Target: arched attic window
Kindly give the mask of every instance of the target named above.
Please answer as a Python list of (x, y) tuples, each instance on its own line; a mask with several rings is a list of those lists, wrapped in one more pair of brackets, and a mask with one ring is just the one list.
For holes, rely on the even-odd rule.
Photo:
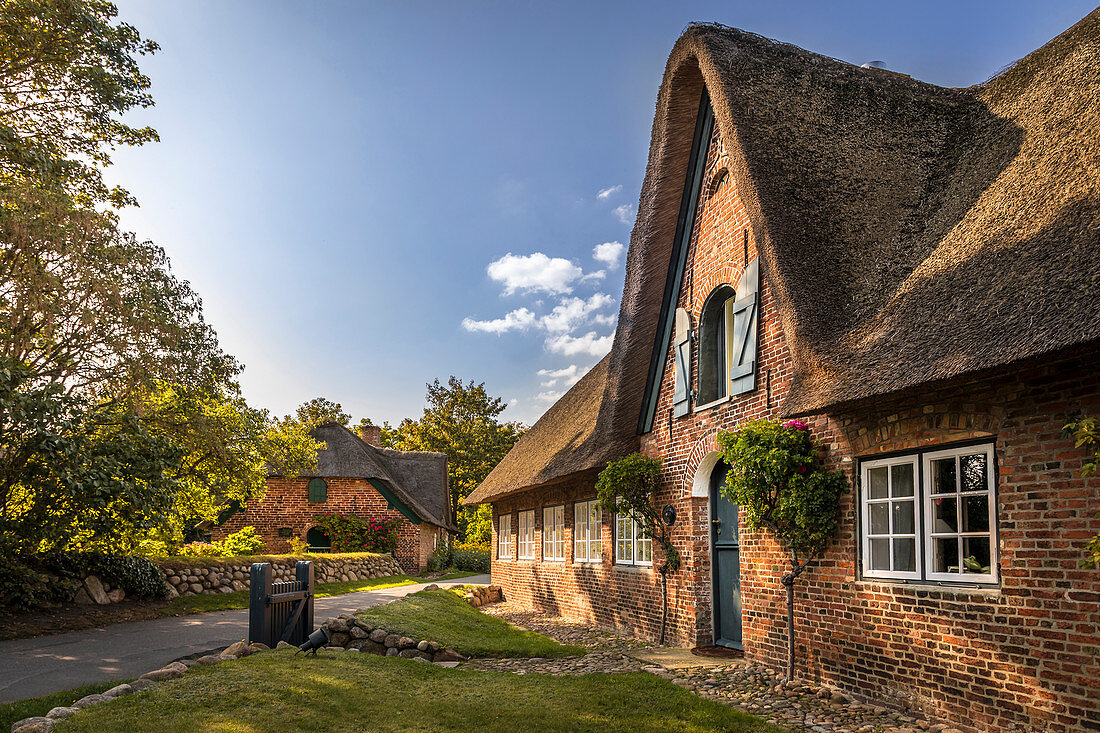
[(750, 392), (755, 389), (756, 357), (758, 322), (759, 260), (754, 258), (745, 268), (736, 289), (727, 284), (720, 285), (710, 294), (705, 302), (700, 316), (699, 339), (699, 390), (698, 403), (703, 406), (726, 397)]
[(715, 289), (708, 297), (703, 306), (700, 317), (698, 374), (699, 378), (698, 403), (703, 406), (728, 395), (726, 387), (726, 302), (736, 297), (736, 291), (731, 285), (724, 284)]

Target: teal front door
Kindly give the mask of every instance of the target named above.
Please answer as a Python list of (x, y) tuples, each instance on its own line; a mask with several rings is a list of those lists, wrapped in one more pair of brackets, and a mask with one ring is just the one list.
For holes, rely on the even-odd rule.
[(710, 500), (714, 633), (715, 644), (737, 649), (742, 649), (741, 594), (739, 568), (738, 505), (722, 496), (721, 490), (730, 466), (720, 461), (712, 471), (710, 485)]

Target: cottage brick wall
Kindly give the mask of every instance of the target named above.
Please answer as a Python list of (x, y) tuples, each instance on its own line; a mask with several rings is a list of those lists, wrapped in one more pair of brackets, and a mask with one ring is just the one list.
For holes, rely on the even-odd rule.
[(289, 528), (294, 536), (305, 541), (308, 530), (318, 525), (312, 518), (323, 513), (352, 515), (367, 519), (400, 519), (399, 544), (395, 556), (401, 566), (408, 572), (418, 572), (425, 568), (441, 528), (426, 522), (416, 525), (409, 521), (399, 511), (387, 509), (387, 500), (364, 478), (327, 478), (327, 502), (313, 503), (308, 501), (308, 478), (268, 478), (264, 496), (248, 501), (245, 510), (236, 514), (213, 530), (213, 539), (220, 540), (246, 526), (253, 526), (263, 538), (268, 552), (279, 553), (289, 551), (288, 539), (277, 536), (279, 528)]
[[(829, 462), (852, 480), (853, 492), (842, 497), (840, 529), (828, 554), (796, 583), (797, 656), (802, 675), (947, 720), (965, 731), (1100, 731), (1100, 572), (1078, 568), (1085, 540), (1100, 531), (1100, 477), (1080, 478), (1084, 455), (1061, 430), (1075, 412), (1100, 416), (1100, 372), (1094, 347), (831, 411), (807, 419), (815, 437), (827, 445)], [(857, 460), (893, 452), (988, 438), (995, 447), (1000, 583), (990, 588), (861, 580), (855, 483)], [(792, 377), (792, 366), (768, 281), (761, 277), (757, 389), (678, 419), (671, 416), (674, 372), (670, 343), (654, 428), (641, 439), (642, 451), (663, 461), (663, 480), (656, 503), (677, 507), (673, 539), (683, 556), (684, 568), (669, 578), (669, 636), (672, 644), (712, 644), (708, 472), (714, 461), (717, 431), (734, 429), (748, 420), (777, 416)], [(597, 566), (572, 563), (572, 502), (593, 498), (596, 471), (556, 485), (508, 497), (494, 503), (493, 579), (511, 600), (583, 620), (611, 624), (652, 639), (660, 628), (660, 577), (653, 569), (619, 568), (612, 563), (612, 518), (604, 516), (603, 562)], [(756, 256), (751, 228), (733, 180), (715, 194), (701, 198), (678, 306), (688, 309), (696, 329), (704, 300), (720, 283), (735, 285), (747, 262)], [(785, 597), (778, 580), (785, 569), (785, 558), (770, 538), (741, 525), (742, 640), (748, 657), (780, 667), (786, 654)], [(517, 510), (534, 508), (540, 550), (543, 506), (565, 503), (567, 559), (564, 563), (496, 559), (498, 515), (512, 513), (512, 555), (516, 555)], [(705, 184), (709, 187), (727, 161), (717, 134), (709, 146)]]

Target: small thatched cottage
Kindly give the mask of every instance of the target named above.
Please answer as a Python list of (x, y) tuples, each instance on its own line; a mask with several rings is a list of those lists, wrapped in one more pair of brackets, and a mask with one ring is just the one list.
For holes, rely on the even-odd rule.
[(797, 583), (798, 663), (814, 679), (949, 719), (962, 730), (1074, 731), (1100, 728), (1100, 573), (1078, 567), (1087, 538), (1100, 532), (1100, 477), (1081, 478), (1084, 454), (1062, 431), (1073, 415), (1100, 413), (1100, 13), (1096, 12), (985, 84), (965, 89), (939, 88), (886, 70), (862, 68), (721, 25), (691, 25), (672, 51), (658, 97), (648, 166), (629, 251), (625, 288), (612, 352), (539, 420), (466, 501), (494, 506), (493, 577), (512, 601), (654, 637), (662, 615), (656, 549), (629, 517), (600, 516), (594, 482), (605, 464), (636, 450), (663, 460), (663, 482), (656, 503), (675, 508), (674, 538), (685, 567), (669, 577), (672, 641), (689, 645), (721, 644), (778, 667), (785, 655), (785, 599), (778, 582), (786, 560), (766, 535), (746, 531), (735, 506), (719, 493), (724, 477), (715, 435), (757, 418), (803, 418), (855, 489), (842, 500), (842, 526), (830, 553)]
[(380, 447), (378, 427), (363, 427), (359, 436), (338, 423), (326, 423), (311, 432), (314, 439), (325, 443), (326, 448), (318, 452), (317, 469), (294, 478), (269, 476), (263, 497), (246, 503), (246, 507), (215, 528), (212, 537), (217, 540), (246, 526), (255, 526), (270, 552), (287, 551), (291, 538), (300, 538), (314, 551), (327, 551), (331, 545), (329, 537), (313, 518), (328, 513), (355, 516), (365, 519), (400, 519), (399, 542), (395, 555), (401, 567), (411, 572), (423, 570), (438, 543), (446, 540), (445, 533), (457, 534), (450, 503), (446, 455), (437, 453), (396, 451)]

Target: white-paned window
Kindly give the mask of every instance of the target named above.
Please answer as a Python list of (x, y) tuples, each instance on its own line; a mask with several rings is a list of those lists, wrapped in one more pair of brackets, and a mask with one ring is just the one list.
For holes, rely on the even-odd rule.
[(518, 554), (519, 559), (537, 559), (537, 546), (535, 538), (535, 511), (533, 510), (521, 511), (518, 515), (518, 534), (517, 538)]
[(935, 580), (971, 582), (997, 582), (996, 551), (996, 511), (992, 446), (987, 445), (927, 453), (923, 456), (926, 516), (929, 539), (925, 548), (929, 578)]
[(542, 538), (543, 560), (565, 560), (564, 523), (564, 505), (543, 508), (543, 525)]
[(968, 583), (997, 583), (996, 496), (994, 486), (994, 452), (992, 444), (975, 446), (923, 451), (896, 457), (863, 461), (860, 467), (860, 527), (863, 576), (871, 578)]
[(863, 575), (870, 577), (921, 579), (920, 557), (918, 551), (917, 499), (916, 492), (918, 464), (916, 455), (869, 461), (862, 463), (862, 525), (864, 529), (863, 546)]
[(498, 559), (512, 559), (512, 533), (511, 514), (505, 514), (498, 517)]
[(597, 500), (574, 503), (574, 523), (573, 527), (574, 547), (574, 560), (580, 562), (600, 562), (602, 558), (602, 513), (600, 505)]
[(615, 560), (617, 564), (630, 565), (652, 565), (652, 540), (647, 537), (641, 524), (628, 515), (620, 514), (615, 516)]

